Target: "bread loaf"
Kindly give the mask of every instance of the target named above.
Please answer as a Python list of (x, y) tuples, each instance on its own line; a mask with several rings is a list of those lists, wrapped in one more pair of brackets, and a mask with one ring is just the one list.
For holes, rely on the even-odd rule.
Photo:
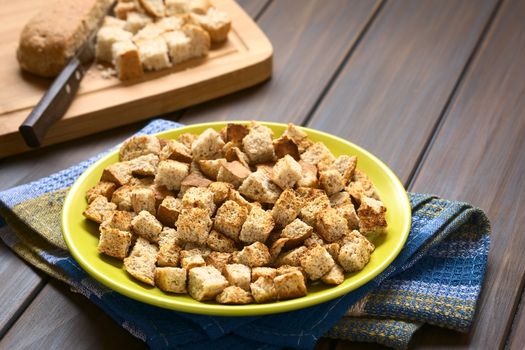
[(22, 69), (43, 77), (53, 77), (59, 74), (68, 61), (96, 28), (98, 24), (114, 0), (54, 0), (28, 22), (22, 31), (17, 52), (17, 58)]

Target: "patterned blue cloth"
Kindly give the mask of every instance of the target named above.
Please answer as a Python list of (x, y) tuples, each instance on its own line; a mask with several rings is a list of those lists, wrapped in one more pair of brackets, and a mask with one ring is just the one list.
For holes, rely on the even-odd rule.
[[(110, 290), (87, 275), (69, 254), (62, 244), (43, 242), (35, 251), (42, 262), (51, 268), (59, 268), (62, 274), (61, 278), (76, 291), (82, 293), (133, 335), (145, 341), (151, 348), (226, 349), (236, 348), (269, 349), (287, 347), (311, 349), (321, 336), (362, 341), (377, 342), (396, 348), (405, 348), (413, 334), (422, 323), (429, 323), (465, 332), (472, 322), (484, 275), (490, 241), (488, 220), (483, 212), (465, 203), (447, 201), (429, 195), (409, 194), (413, 212), (413, 223), (406, 245), (392, 264), (374, 280), (343, 297), (312, 307), (292, 312), (256, 317), (213, 317), (166, 310), (135, 301)], [(46, 203), (36, 202), (35, 206), (61, 204), (67, 189), (86, 168), (103, 155), (103, 154), (37, 181), (0, 192), (0, 213), (5, 221), (0, 221), (0, 236), (8, 246), (34, 265), (40, 266), (16, 249), (29, 241), (27, 235), (38, 235), (41, 227), (33, 216), (31, 221), (18, 208), (45, 195)], [(154, 120), (139, 132), (150, 134), (182, 125), (164, 120)]]

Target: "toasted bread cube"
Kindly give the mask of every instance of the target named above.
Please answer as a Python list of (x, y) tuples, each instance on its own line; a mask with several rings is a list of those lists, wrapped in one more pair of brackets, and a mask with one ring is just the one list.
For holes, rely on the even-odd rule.
[(364, 196), (380, 200), (379, 197), (373, 184), (366, 174), (362, 171), (358, 169), (355, 169), (350, 183), (346, 188), (346, 190), (355, 201), (360, 204), (361, 200), (361, 196)]
[(230, 238), (236, 241), (238, 240), (240, 231), (248, 215), (248, 210), (235, 202), (231, 200), (227, 200), (222, 206), (218, 208), (215, 218), (214, 223), (214, 229), (215, 229)]
[(224, 182), (232, 184), (234, 188), (238, 188), (243, 182), (251, 173), (250, 169), (249, 169), (244, 166), (238, 161), (230, 162), (223, 163), (219, 169), (217, 177), (217, 181)]
[(103, 196), (110, 200), (113, 193), (117, 187), (113, 182), (100, 181), (94, 186), (87, 191), (86, 196), (88, 203), (90, 203), (98, 196)]
[(179, 244), (179, 239), (176, 230), (171, 228), (165, 227), (162, 231), (160, 235), (159, 244), (159, 251), (157, 257), (157, 266), (168, 266), (175, 267), (179, 266), (180, 251), (182, 250)]
[(124, 27), (125, 30), (135, 34), (145, 27), (147, 25), (151, 23), (152, 23), (152, 21), (151, 17), (146, 14), (139, 12), (133, 11), (128, 13)]
[(198, 249), (193, 249), (191, 250), (182, 250), (180, 253), (180, 262), (182, 267), (189, 271), (190, 270), (197, 267), (201, 267), (206, 265), (206, 263), (203, 257)]
[(194, 134), (190, 133), (182, 133), (177, 139), (177, 141), (181, 143), (191, 150), (192, 145), (195, 140), (196, 140), (198, 136)]
[(242, 242), (250, 244), (258, 241), (264, 243), (273, 229), (275, 225), (270, 211), (266, 211), (258, 207), (253, 207), (244, 223), (240, 232), (239, 238)]
[(226, 129), (226, 142), (231, 142), (237, 145), (241, 144), (243, 139), (249, 133), (249, 129), (245, 124), (228, 123)]
[(158, 155), (161, 149), (160, 142), (157, 137), (148, 135), (138, 135), (130, 138), (125, 141), (120, 148), (119, 155), (120, 161), (126, 161), (131, 160), (138, 157), (149, 154), (153, 154)]
[(231, 184), (223, 182), (212, 182), (208, 187), (208, 188), (211, 192), (212, 190), (214, 203), (218, 206), (219, 206), (227, 200), (229, 196), (230, 191), (233, 187)]
[(325, 241), (330, 242), (335, 242), (341, 238), (345, 233), (348, 229), (348, 225), (346, 219), (338, 214), (337, 210), (332, 208), (327, 208), (319, 213), (317, 216), (317, 222), (316, 226), (318, 233), (322, 236)]
[(154, 178), (148, 178), (150, 179), (152, 183), (149, 187), (149, 188), (153, 190), (155, 197), (155, 205), (158, 211), (158, 208), (164, 200), (165, 198), (170, 196), (172, 197), (174, 196), (174, 192), (168, 189), (164, 186), (160, 185), (154, 183)]
[(212, 42), (223, 42), (227, 37), (229, 31), (231, 27), (231, 19), (228, 14), (213, 7), (210, 7), (205, 15), (192, 13), (191, 18), (193, 22), (199, 25), (205, 30), (207, 31), (210, 36)]
[(207, 245), (213, 250), (219, 252), (224, 252), (231, 253), (236, 250), (235, 241), (227, 237), (216, 230), (212, 230), (209, 235), (207, 239)]
[(220, 159), (208, 160), (199, 160), (198, 162), (200, 169), (204, 175), (211, 179), (216, 180), (220, 169), (222, 165), (222, 164), (226, 163), (226, 159), (222, 158), (218, 158)]
[(302, 153), (314, 143), (308, 139), (308, 135), (298, 127), (293, 124), (294, 123), (289, 123), (283, 135), (289, 138), (294, 141), (294, 142), (298, 147), (299, 153)]
[(176, 223), (177, 230), (182, 240), (186, 242), (191, 242), (201, 244), (205, 244), (212, 226), (212, 222), (208, 210), (199, 208), (194, 208), (184, 209), (183, 207)]
[(319, 181), (321, 186), (329, 196), (338, 192), (344, 189), (344, 181), (342, 175), (335, 169), (328, 169), (330, 170), (321, 171), (319, 177)]
[(285, 155), (283, 158), (279, 159), (273, 168), (273, 173), (272, 178), (273, 182), (283, 189), (292, 188), (302, 177), (302, 170), (300, 164), (294, 159), (289, 155)]
[(132, 228), (133, 232), (151, 242), (155, 243), (159, 241), (161, 230), (162, 232), (162, 226), (160, 222), (153, 215), (147, 211), (141, 211), (138, 215), (133, 218), (132, 223)]
[(234, 305), (248, 304), (253, 302), (253, 298), (249, 292), (239, 287), (235, 286), (228, 286), (216, 297), (216, 301), (221, 304), (236, 304)]
[(251, 269), (245, 265), (241, 264), (227, 264), (224, 269), (224, 275), (228, 281), (230, 286), (237, 286), (247, 291), (251, 290), (250, 289), (251, 275)]
[(165, 16), (165, 6), (163, 0), (139, 0), (141, 4), (146, 11), (146, 12), (152, 16), (160, 18)]
[(97, 34), (96, 47), (95, 46), (96, 57), (98, 61), (112, 63), (112, 47), (114, 43), (121, 41), (131, 40), (132, 34), (120, 28), (116, 27), (101, 27)]
[(181, 62), (185, 61), (193, 57), (192, 53), (191, 39), (185, 33), (180, 30), (165, 32), (163, 36), (168, 46), (168, 50), (171, 60), (172, 64), (177, 64)]
[(159, 163), (157, 175), (155, 177), (155, 183), (166, 187), (171, 190), (179, 190), (182, 182), (186, 177), (189, 173), (189, 165), (187, 164), (172, 160), (166, 160)]
[(155, 283), (162, 291), (181, 294), (186, 294), (186, 288), (187, 272), (184, 268), (170, 267), (157, 267), (155, 270)]
[(156, 260), (158, 249), (156, 245), (149, 243), (146, 239), (139, 237), (136, 242), (129, 256), (124, 259), (124, 268), (133, 277), (142, 282), (154, 286), (154, 281), (156, 264)]
[(251, 293), (254, 299), (258, 303), (264, 303), (273, 301), (277, 299), (277, 294), (274, 283), (272, 278), (261, 276), (254, 282), (250, 284)]
[(299, 247), (295, 248), (286, 252), (282, 253), (276, 258), (274, 262), (274, 266), (279, 267), (284, 265), (291, 266), (300, 266), (301, 264), (300, 260), (304, 254), (308, 251), (308, 248), (304, 246)]
[(135, 213), (139, 213), (142, 211), (147, 211), (153, 215), (156, 213), (155, 200), (155, 195), (152, 189), (148, 188), (134, 188), (131, 193), (131, 201), (133, 209)]
[(328, 273), (321, 277), (321, 281), (326, 284), (331, 285), (338, 285), (344, 282), (345, 277), (343, 268), (337, 264), (336, 263)]
[(277, 201), (281, 193), (281, 189), (271, 182), (270, 177), (267, 172), (263, 170), (259, 170), (252, 173), (244, 180), (242, 184), (239, 188), (239, 192), (247, 197), (252, 200), (257, 201), (261, 203), (269, 203), (273, 204)]
[(195, 160), (213, 159), (217, 159), (222, 157), (222, 149), (224, 145), (224, 142), (218, 132), (210, 128), (208, 128), (193, 142), (192, 147), (192, 153)]
[(112, 182), (119, 186), (127, 185), (132, 179), (132, 169), (131, 165), (127, 162), (119, 162), (110, 165), (104, 169), (102, 174), (101, 181), (108, 182)]
[(292, 189), (285, 189), (281, 194), (272, 209), (272, 216), (275, 222), (276, 226), (280, 227), (284, 227), (293, 221), (297, 216), (301, 210), (302, 202), (296, 194)]
[(122, 231), (126, 231), (131, 232), (132, 229), (131, 222), (135, 214), (125, 211), (115, 210), (108, 214), (105, 218), (100, 227), (102, 229), (103, 227), (108, 228), (115, 228)]
[(286, 244), (290, 239), (288, 238), (280, 238), (271, 243), (270, 250), (271, 261), (275, 261), (279, 256), (284, 248)]
[(188, 251), (192, 251), (196, 252), (200, 255), (205, 259), (212, 252), (207, 245), (193, 242), (186, 242), (183, 244), (184, 250)]
[(307, 277), (306, 273), (304, 270), (301, 266), (297, 265), (298, 266), (285, 265), (281, 265), (276, 269), (277, 275), (278, 276), (286, 274), (292, 272), (300, 272), (302, 275), (306, 283)]
[(300, 271), (293, 271), (278, 276), (274, 278), (274, 284), (278, 299), (282, 300), (300, 297), (307, 295), (307, 290), (304, 277)]
[(215, 268), (211, 266), (195, 267), (189, 271), (189, 281), (188, 285), (189, 293), (194, 299), (199, 301), (212, 300), (228, 286), (228, 283), (224, 276)]
[(117, 209), (117, 205), (108, 201), (106, 197), (102, 196), (96, 196), (91, 202), (83, 213), (84, 216), (89, 219), (98, 223), (102, 223), (113, 211)]
[(248, 156), (243, 152), (241, 151), (239, 147), (233, 146), (233, 142), (228, 142), (223, 149), (223, 151), (225, 155), (225, 157), (229, 162), (238, 161), (245, 167), (249, 169), (249, 167), (250, 169)]
[(140, 176), (153, 176), (156, 174), (159, 162), (159, 157), (154, 154), (149, 154), (141, 156), (128, 161), (131, 167), (132, 174)]
[(384, 233), (387, 226), (386, 217), (386, 208), (382, 202), (378, 200), (364, 196), (361, 199), (361, 203), (357, 212), (359, 219), (359, 230), (362, 234), (366, 235), (374, 232), (379, 233)]
[(205, 30), (198, 26), (190, 24), (186, 24), (181, 29), (184, 34), (190, 38), (192, 51), (191, 52), (191, 57), (197, 58), (198, 57), (203, 57), (207, 55), (210, 49), (211, 43), (210, 36)]
[[(145, 70), (153, 71), (160, 70), (170, 67), (171, 65), (168, 54), (168, 48), (165, 40), (161, 37), (154, 37), (156, 38), (135, 40), (135, 42), (138, 48), (140, 56), (140, 59)], [(137, 33), (138, 36), (142, 31), (148, 27), (146, 27)]]
[(330, 203), (328, 198), (324, 193), (308, 201), (305, 201), (305, 205), (301, 209), (300, 213), (300, 217), (304, 222), (313, 227), (316, 227), (318, 214), (331, 208)]
[(232, 253), (222, 252), (212, 251), (205, 259), (206, 265), (208, 266), (212, 266), (214, 267), (222, 273), (224, 273), (224, 269), (226, 265), (230, 263), (232, 258)]
[(238, 261), (242, 264), (246, 265), (250, 267), (259, 267), (264, 266), (270, 264), (271, 258), (268, 248), (262, 242), (256, 242), (252, 244), (243, 248), (238, 255)]
[(132, 242), (132, 237), (131, 233), (114, 228), (108, 227), (101, 227), (99, 242), (97, 248), (99, 252), (122, 260), (126, 257), (130, 246)]
[(189, 0), (164, 0), (165, 5), (165, 9), (166, 15), (170, 16), (180, 14), (185, 14), (185, 13), (189, 12), (188, 7)]
[(316, 142), (306, 149), (304, 153), (301, 154), (301, 160), (308, 163), (316, 165), (324, 161), (330, 161), (334, 162), (335, 158), (329, 149), (321, 142)]
[(169, 159), (181, 162), (187, 163), (191, 163), (192, 157), (190, 149), (183, 144), (177, 141), (173, 140), (166, 140), (166, 144), (162, 148), (159, 154), (160, 160), (165, 160)]
[(305, 240), (311, 236), (313, 232), (313, 228), (299, 219), (296, 219), (293, 221), (284, 228), (281, 234), (281, 237), (290, 239), (286, 242), (285, 247), (288, 248), (296, 247), (302, 244)]
[(127, 16), (132, 12), (133, 12), (139, 9), (137, 9), (137, 4), (134, 2), (132, 2), (118, 1), (114, 9), (114, 12), (117, 18), (122, 20), (126, 20)]
[(346, 203), (335, 206), (335, 209), (339, 215), (347, 220), (348, 227), (350, 230), (359, 229), (360, 220), (359, 219), (355, 210), (354, 205), (350, 202)]
[(342, 175), (344, 185), (346, 186), (353, 176), (357, 163), (357, 156), (340, 155), (342, 156), (337, 157), (332, 166)]
[(321, 246), (313, 246), (307, 249), (309, 250), (303, 254), (300, 259), (300, 266), (304, 269), (308, 276), (312, 280), (317, 280), (330, 271), (335, 264), (334, 260), (325, 248)]
[(339, 252), (340, 250), (340, 244), (335, 242), (333, 243), (322, 244), (322, 245), (329, 253), (335, 261), (337, 261)]
[(261, 125), (254, 122), (252, 122), (250, 126), (250, 132), (243, 138), (242, 142), (244, 151), (250, 160), (251, 164), (256, 164), (270, 162), (274, 161), (275, 155), (273, 145), (273, 139), (272, 141), (273, 134), (272, 130), (267, 127)]
[(277, 271), (275, 268), (269, 267), (255, 267), (251, 269), (251, 281), (253, 282), (257, 281), (259, 277), (264, 277), (273, 279), (273, 278), (277, 276)]
[(324, 245), (325, 243), (323, 239), (314, 231), (310, 237), (304, 241), (304, 245), (307, 247), (311, 247), (311, 246), (319, 244), (320, 245)]
[(159, 206), (157, 210), (157, 217), (160, 222), (165, 226), (174, 227), (179, 215), (182, 208), (182, 203), (181, 199), (175, 198), (172, 196), (167, 196), (162, 202)]
[(111, 198), (111, 202), (116, 204), (118, 208), (118, 210), (127, 211), (132, 211), (133, 209), (131, 203), (131, 193), (134, 188), (134, 187), (126, 185), (123, 186), (118, 188), (113, 194)]
[(214, 197), (213, 193), (208, 189), (204, 187), (192, 187), (187, 190), (184, 194), (182, 200), (182, 204), (183, 208), (200, 208), (206, 210), (210, 216), (214, 214), (216, 207), (214, 201)]
[(297, 145), (292, 139), (285, 135), (283, 135), (277, 139), (273, 141), (273, 143), (275, 154), (278, 159), (285, 157), (286, 155), (290, 155), (294, 160), (300, 160), (300, 155), (299, 150)]
[(139, 78), (144, 75), (139, 53), (137, 46), (130, 40), (120, 41), (113, 44), (111, 53), (112, 57), (112, 61), (116, 69), (117, 75), (120, 80), (127, 80)]
[(367, 263), (369, 262), (371, 253), (373, 251), (374, 247), (366, 238), (357, 231), (352, 231), (352, 233), (343, 239), (343, 244), (339, 250), (338, 259), (337, 259), (342, 268), (347, 272), (353, 272), (362, 270)]
[(181, 183), (181, 187), (180, 191), (179, 196), (183, 197), (187, 190), (198, 187), (204, 188), (209, 186), (213, 182), (208, 179), (204, 177), (201, 173), (194, 168), (190, 166), (190, 173)]
[(113, 27), (117, 28), (124, 29), (125, 23), (127, 23), (123, 20), (115, 17), (109, 16), (105, 16), (101, 27)]
[(261, 206), (261, 204), (256, 202), (252, 203), (250, 202), (246, 199), (236, 190), (232, 188), (229, 193), (229, 195), (228, 199), (233, 201), (235, 202), (247, 210), (248, 214), (254, 206), (262, 207)]
[(302, 177), (297, 182), (297, 187), (308, 187), (315, 188), (319, 187), (319, 184), (317, 176), (317, 168), (315, 165), (302, 161), (297, 162), (301, 165), (301, 169)]

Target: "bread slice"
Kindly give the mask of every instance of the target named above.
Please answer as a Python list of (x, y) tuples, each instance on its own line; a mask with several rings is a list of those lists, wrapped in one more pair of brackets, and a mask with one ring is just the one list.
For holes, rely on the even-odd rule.
[(205, 14), (192, 13), (191, 18), (194, 23), (200, 25), (203, 29), (207, 31), (210, 36), (211, 41), (216, 43), (222, 42), (226, 39), (231, 27), (231, 19), (228, 14), (213, 7), (210, 7)]
[(96, 44), (95, 48), (97, 60), (103, 62), (112, 62), (112, 48), (113, 44), (117, 42), (131, 40), (132, 34), (128, 32), (123, 29), (116, 27), (103, 27), (98, 31)]

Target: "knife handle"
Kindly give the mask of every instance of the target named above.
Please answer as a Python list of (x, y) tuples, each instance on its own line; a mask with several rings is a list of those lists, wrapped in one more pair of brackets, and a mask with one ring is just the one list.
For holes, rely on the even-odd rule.
[(78, 90), (81, 81), (85, 73), (84, 69), (79, 59), (74, 56), (55, 79), (50, 87), (19, 128), (20, 133), (28, 146), (34, 148), (40, 146), (50, 126), (65, 114)]

